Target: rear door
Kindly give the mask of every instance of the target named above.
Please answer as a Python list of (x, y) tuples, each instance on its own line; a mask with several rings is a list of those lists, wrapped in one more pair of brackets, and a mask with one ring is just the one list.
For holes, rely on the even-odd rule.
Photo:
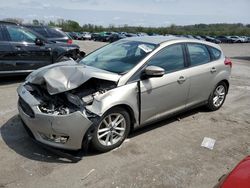
[(213, 61), (213, 57), (210, 55), (209, 50), (205, 45), (198, 43), (187, 43), (186, 46), (189, 62), (189, 76), (191, 84), (188, 98), (187, 107), (201, 103), (207, 100), (208, 100), (210, 94), (214, 86), (214, 78), (218, 72), (216, 68), (216, 63), (217, 62)]
[(6, 36), (6, 34), (3, 29), (3, 26), (0, 25), (0, 74), (6, 73), (10, 73), (11, 72), (15, 69), (15, 63), (12, 58), (13, 56), (13, 51), (11, 46)]
[(29, 72), (38, 68), (46, 65), (51, 64), (52, 60), (51, 48), (47, 47), (46, 45), (40, 46), (35, 44), (35, 39), (36, 41), (37, 36), (32, 33), (28, 30), (22, 27), (13, 25), (6, 25), (6, 30), (9, 36), (10, 44), (12, 48), (13, 52), (13, 55), (12, 59), (15, 63), (15, 70), (18, 70), (24, 72), (24, 71)]

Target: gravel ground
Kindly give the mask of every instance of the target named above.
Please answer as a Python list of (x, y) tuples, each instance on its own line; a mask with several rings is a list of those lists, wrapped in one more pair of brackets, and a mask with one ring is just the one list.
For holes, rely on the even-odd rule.
[[(209, 188), (214, 186), (220, 176), (226, 173), (238, 163), (242, 158), (250, 153), (250, 74), (250, 44), (226, 44), (221, 46), (227, 56), (234, 58), (230, 90), (224, 105), (218, 112), (206, 112), (202, 107), (161, 122), (143, 128), (133, 133), (120, 148), (107, 153), (101, 154), (90, 152), (77, 163), (73, 163), (46, 150), (34, 143), (27, 135), (17, 115), (16, 105), (17, 101), (16, 87), (23, 81), (23, 77), (19, 77), (8, 79), (1, 78), (0, 89), (0, 187), (70, 187), (146, 187), (185, 187)], [(85, 41), (77, 42), (85, 52), (89, 52), (103, 45), (103, 43)], [(205, 149), (200, 146), (204, 137), (210, 137), (216, 140), (214, 150)]]

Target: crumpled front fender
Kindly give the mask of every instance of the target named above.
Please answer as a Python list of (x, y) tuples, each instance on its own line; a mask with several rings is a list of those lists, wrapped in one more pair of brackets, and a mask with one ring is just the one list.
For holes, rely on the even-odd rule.
[(110, 109), (116, 106), (121, 105), (125, 105), (132, 109), (134, 115), (135, 121), (135, 126), (139, 125), (139, 105), (138, 86), (136, 82), (135, 83), (131, 83), (123, 86), (118, 87), (114, 89), (110, 90), (103, 94), (96, 96), (92, 104), (85, 107), (88, 110), (99, 116), (101, 116)]

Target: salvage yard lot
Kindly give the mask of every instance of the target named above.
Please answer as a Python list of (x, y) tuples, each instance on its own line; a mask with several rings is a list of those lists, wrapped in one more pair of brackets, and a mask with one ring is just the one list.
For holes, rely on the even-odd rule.
[[(213, 112), (207, 112), (204, 108), (199, 108), (169, 119), (148, 126), (132, 133), (127, 140), (120, 148), (107, 153), (101, 154), (90, 152), (77, 163), (72, 163), (42, 148), (30, 139), (21, 124), (16, 107), (17, 99), (16, 88), (23, 81), (23, 77), (17, 77), (9, 79), (1, 78), (0, 87), (0, 187), (123, 187), (191, 187), (208, 188), (214, 186), (220, 176), (226, 173), (238, 163), (241, 159), (250, 154), (250, 48), (250, 44), (222, 44), (225, 55), (233, 58), (233, 66), (230, 89), (225, 103), (220, 110)], [(90, 52), (105, 44), (100, 42), (86, 41), (77, 41), (83, 51)], [(204, 137), (209, 137), (217, 140), (213, 150), (204, 149), (200, 146)]]

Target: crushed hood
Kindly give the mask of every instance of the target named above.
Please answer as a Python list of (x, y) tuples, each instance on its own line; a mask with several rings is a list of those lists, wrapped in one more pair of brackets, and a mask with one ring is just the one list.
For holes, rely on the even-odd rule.
[(39, 69), (34, 71), (27, 77), (26, 82), (27, 82), (40, 85), (45, 84), (47, 88), (48, 93), (52, 95), (70, 90), (74, 89), (78, 87), (87, 81), (91, 78), (96, 78), (111, 81), (117, 82), (119, 80), (120, 76), (117, 74), (113, 73), (103, 70), (79, 64), (72, 60), (64, 62), (63, 62), (50, 65)]

